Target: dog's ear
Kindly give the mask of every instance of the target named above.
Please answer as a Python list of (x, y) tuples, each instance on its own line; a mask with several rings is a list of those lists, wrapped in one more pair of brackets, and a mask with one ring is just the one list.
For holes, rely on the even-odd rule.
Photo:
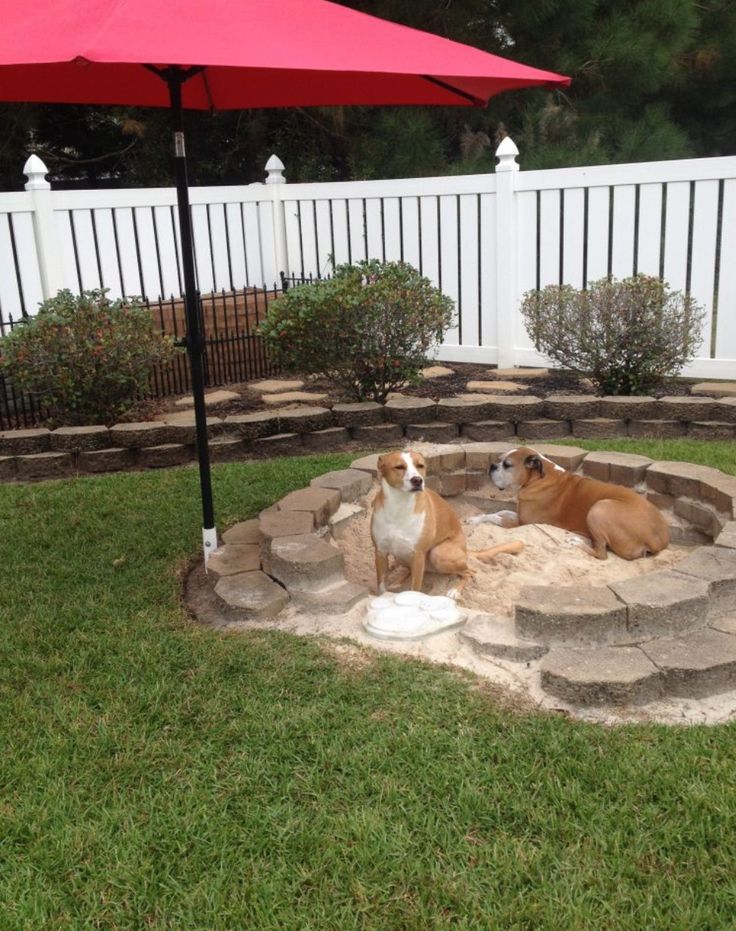
[(382, 468), (384, 461), (384, 455), (379, 455), (377, 462), (377, 470), (379, 470)]
[(524, 464), (527, 469), (538, 472), (541, 475), (543, 475), (543, 466), (540, 456), (533, 454), (526, 457), (524, 461)]

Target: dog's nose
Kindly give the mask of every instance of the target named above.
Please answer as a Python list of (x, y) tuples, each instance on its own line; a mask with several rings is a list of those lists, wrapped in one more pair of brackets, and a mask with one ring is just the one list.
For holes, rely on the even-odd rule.
[(418, 475), (410, 477), (410, 482), (411, 486), (417, 488), (421, 488), (423, 483), (423, 478)]
[(498, 464), (491, 464), (490, 467), (490, 471), (493, 472), (497, 470), (499, 468)]

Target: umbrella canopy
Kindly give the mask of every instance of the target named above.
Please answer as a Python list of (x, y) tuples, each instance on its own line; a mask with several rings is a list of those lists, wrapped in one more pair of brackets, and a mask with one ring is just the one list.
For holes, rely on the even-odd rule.
[(32, 3), (2, 0), (0, 22), (0, 100), (169, 107), (167, 87), (142, 65), (206, 66), (183, 86), (182, 103), (185, 108), (208, 109), (343, 105), (485, 105), (491, 96), (507, 90), (537, 85), (565, 86), (569, 78), (529, 67), (443, 38), (375, 18), (325, 0), (63, 0), (38, 0)]
[(187, 326), (187, 347), (191, 367), (202, 501), (204, 564), (217, 545), (208, 448), (202, 359), (203, 347), (193, 255), (182, 110), (344, 105), (437, 105), (484, 106), (491, 96), (512, 89), (533, 86), (565, 86), (571, 82), (566, 77), (522, 65), (440, 37), (378, 19), (325, 0), (36, 0), (32, 3), (0, 0), (0, 101), (171, 107), (173, 116), (175, 168)]

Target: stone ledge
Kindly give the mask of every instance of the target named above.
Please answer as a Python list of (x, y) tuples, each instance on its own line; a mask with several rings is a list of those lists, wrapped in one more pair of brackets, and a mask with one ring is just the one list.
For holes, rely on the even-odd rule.
[(638, 647), (622, 646), (583, 650), (567, 648), (552, 649), (541, 661), (541, 683), (544, 690), (572, 704), (620, 706), (630, 704), (640, 704), (660, 697), (663, 693), (662, 673)]

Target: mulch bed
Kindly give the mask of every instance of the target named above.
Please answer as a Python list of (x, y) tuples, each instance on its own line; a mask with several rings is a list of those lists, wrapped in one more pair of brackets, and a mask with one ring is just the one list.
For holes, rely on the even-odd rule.
[[(437, 400), (454, 397), (467, 392), (467, 382), (491, 380), (494, 376), (495, 366), (466, 363), (436, 363), (453, 370), (453, 374), (424, 380), (418, 386), (407, 386), (401, 389), (401, 395), (430, 398)], [(532, 395), (542, 398), (554, 395), (586, 395), (595, 396), (595, 389), (589, 380), (568, 372), (550, 370), (547, 375), (526, 380), (518, 379), (527, 386), (519, 395)], [(224, 416), (254, 412), (274, 407), (263, 402), (259, 393), (248, 389), (248, 383), (221, 386), (227, 390), (238, 392), (241, 398), (208, 408), (208, 412), (217, 416)], [(356, 400), (347, 396), (340, 387), (325, 379), (313, 378), (297, 374), (282, 373), (275, 377), (281, 380), (300, 380), (304, 382), (303, 392), (328, 394), (331, 403)], [(660, 386), (658, 390), (651, 393), (656, 397), (689, 395), (689, 385), (687, 381), (673, 379)], [(171, 409), (163, 401), (164, 409)]]

